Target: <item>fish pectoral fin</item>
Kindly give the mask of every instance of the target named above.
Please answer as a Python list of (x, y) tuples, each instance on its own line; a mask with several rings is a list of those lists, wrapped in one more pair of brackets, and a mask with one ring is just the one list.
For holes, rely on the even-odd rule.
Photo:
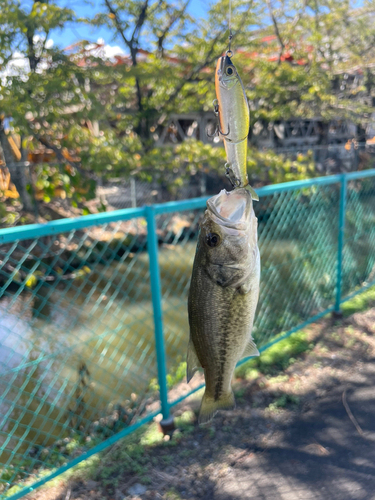
[(257, 201), (259, 201), (259, 197), (253, 188), (249, 185), (249, 184), (245, 186), (245, 189), (248, 190), (251, 196), (252, 200)]
[(253, 339), (250, 339), (247, 344), (245, 348), (243, 353), (242, 358), (253, 356), (259, 356), (260, 354), (255, 343)]
[(187, 353), (187, 382), (189, 383), (193, 376), (200, 366), (200, 363), (197, 356), (195, 348), (191, 339), (189, 341)]
[(235, 398), (232, 390), (227, 393), (222, 395), (219, 399), (215, 401), (212, 397), (208, 396), (205, 391), (202, 399), (198, 421), (199, 424), (205, 424), (211, 421), (213, 417), (218, 410), (231, 410), (235, 408)]

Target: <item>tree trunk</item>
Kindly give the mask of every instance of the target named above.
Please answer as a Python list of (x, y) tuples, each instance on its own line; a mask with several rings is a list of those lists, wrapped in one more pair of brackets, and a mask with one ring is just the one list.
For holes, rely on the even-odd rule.
[(11, 166), (14, 161), (13, 155), (9, 144), (8, 139), (5, 133), (3, 121), (1, 119), (0, 124), (0, 143), (6, 165), (8, 166), (10, 173), (12, 182), (13, 182), (20, 196), (20, 199), (24, 210), (28, 212), (33, 212), (34, 208), (29, 194), (26, 188), (27, 184), (25, 167), (13, 167)]

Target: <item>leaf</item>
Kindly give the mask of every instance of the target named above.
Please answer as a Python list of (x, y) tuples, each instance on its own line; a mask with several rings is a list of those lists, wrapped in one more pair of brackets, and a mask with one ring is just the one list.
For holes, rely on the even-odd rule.
[(38, 281), (36, 276), (34, 274), (30, 274), (26, 277), (25, 282), (25, 286), (28, 288), (33, 288), (36, 286), (37, 282)]

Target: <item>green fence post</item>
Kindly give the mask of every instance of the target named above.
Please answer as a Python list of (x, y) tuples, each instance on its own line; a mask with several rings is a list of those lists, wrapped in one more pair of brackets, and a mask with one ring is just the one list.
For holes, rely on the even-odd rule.
[(342, 278), (343, 256), (344, 236), (345, 222), (346, 208), (347, 186), (347, 181), (346, 174), (342, 174), (340, 182), (340, 196), (339, 219), (338, 244), (337, 265), (337, 274), (336, 295), (336, 299), (334, 309), (334, 315), (341, 315), (340, 309), (341, 299)]
[(157, 367), (161, 406), (163, 418), (161, 425), (163, 431), (168, 429), (169, 426), (173, 427), (173, 419), (169, 418), (169, 411), (168, 394), (166, 376), (166, 360), (164, 339), (163, 332), (162, 305), (161, 289), (158, 256), (158, 247), (155, 217), (155, 210), (153, 206), (146, 206), (147, 232), (147, 240), (150, 268), (150, 276), (154, 321), (155, 337), (157, 360)]

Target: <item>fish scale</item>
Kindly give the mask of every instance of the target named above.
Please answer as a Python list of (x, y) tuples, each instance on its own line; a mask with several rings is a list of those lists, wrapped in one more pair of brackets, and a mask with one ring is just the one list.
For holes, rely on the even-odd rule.
[(200, 227), (199, 239), (193, 269), (188, 304), (190, 335), (187, 360), (187, 376), (188, 382), (199, 367), (204, 369), (206, 388), (202, 401), (199, 419), (200, 424), (209, 422), (218, 409), (232, 409), (235, 405), (231, 382), (236, 364), (242, 357), (260, 355), (251, 337), (251, 333), (259, 291), (260, 261), (257, 243), (257, 220), (253, 211), (251, 194), (245, 189), (241, 188), (228, 193), (224, 190), (218, 195), (208, 200), (206, 213)]

